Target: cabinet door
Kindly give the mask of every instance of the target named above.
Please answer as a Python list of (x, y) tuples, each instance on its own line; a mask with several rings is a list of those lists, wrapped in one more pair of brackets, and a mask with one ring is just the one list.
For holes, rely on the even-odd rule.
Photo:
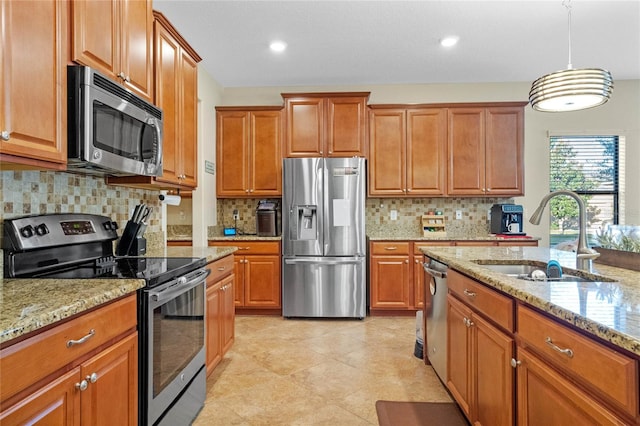
[(281, 285), (280, 280), (281, 272), (280, 257), (269, 255), (263, 256), (254, 255), (245, 257), (245, 294), (244, 307), (252, 307), (281, 308)]
[(494, 196), (516, 196), (524, 194), (523, 189), (524, 111), (522, 107), (486, 108), (486, 139), (485, 143), (486, 167), (485, 173), (487, 194)]
[[(250, 115), (250, 160), (249, 169), (250, 173), (249, 192), (251, 196), (261, 196), (278, 197), (282, 195), (282, 184), (281, 127), (281, 111), (253, 111)], [(227, 160), (223, 157), (219, 157), (223, 161)]]
[(485, 195), (485, 113), (483, 108), (451, 108), (448, 114), (448, 143), (449, 157), (447, 191), (451, 195)]
[(90, 0), (79, 0), (72, 3), (72, 30), (73, 60), (81, 64), (89, 66), (99, 71), (104, 75), (120, 82), (122, 81), (118, 76), (122, 71), (120, 61), (121, 54), (120, 49), (121, 31), (120, 12), (121, 0), (94, 1)]
[(406, 170), (406, 183), (407, 195), (419, 196), (426, 195), (445, 195), (446, 175), (447, 113), (446, 109), (421, 109), (407, 111), (407, 138), (406, 159), (407, 163)]
[(137, 0), (135, 1), (121, 1), (121, 8), (122, 17), (121, 22), (121, 67), (126, 76), (125, 86), (140, 96), (152, 100), (152, 58), (153, 50), (152, 43), (153, 25), (152, 4), (151, 0)]
[(179, 68), (180, 62), (180, 47), (177, 42), (172, 36), (160, 23), (155, 22), (155, 104), (163, 110), (163, 176), (157, 177), (157, 181), (179, 184), (180, 166), (180, 86), (179, 82), (180, 76)]
[[(136, 332), (116, 343), (81, 365), (81, 374), (89, 383), (88, 387), (81, 395), (81, 415), (83, 424), (111, 426), (111, 425), (136, 426), (138, 419), (138, 336)], [(96, 381), (91, 380), (92, 375)]]
[(179, 76), (180, 92), (180, 101), (179, 120), (180, 128), (179, 147), (180, 159), (179, 166), (180, 178), (179, 182), (181, 186), (185, 186), (191, 188), (197, 188), (197, 145), (198, 141), (197, 134), (197, 64), (187, 52), (181, 49), (180, 58), (180, 72)]
[(234, 256), (234, 274), (235, 278), (234, 295), (234, 302), (235, 306), (241, 307), (245, 305), (245, 266), (246, 258), (242, 256)]
[(366, 128), (366, 120), (367, 116), (366, 107), (366, 98), (362, 97), (331, 97), (326, 100), (327, 114), (326, 143), (326, 156), (331, 157), (348, 157), (357, 156), (362, 157), (366, 156), (367, 150), (366, 143), (367, 139)]
[(518, 348), (518, 360), (520, 364), (517, 368), (518, 397), (517, 401), (518, 425), (619, 425), (628, 423), (618, 418), (596, 401), (558, 373), (525, 349)]
[(220, 321), (221, 321), (221, 310), (220, 312), (221, 303), (220, 299), (222, 295), (221, 290), (221, 283), (220, 282), (208, 286), (206, 293), (206, 360), (207, 376), (211, 374), (216, 366), (222, 358), (222, 345)]
[(80, 399), (81, 391), (75, 388), (76, 383), (80, 383), (80, 368), (75, 368), (40, 389), (7, 409), (0, 413), (0, 424), (13, 425), (31, 425), (38, 424), (47, 425), (80, 426)]
[(471, 317), (471, 310), (449, 294), (447, 297), (447, 376), (446, 383), (449, 390), (465, 414), (469, 418), (471, 414), (472, 388), (472, 374), (470, 358), (470, 353), (472, 345), (468, 322)]
[(235, 335), (235, 309), (234, 302), (235, 296), (234, 275), (230, 275), (221, 282), (220, 310), (221, 328), (220, 326), (221, 337), (222, 355), (224, 355), (231, 347), (234, 341)]
[(405, 194), (406, 184), (406, 111), (399, 109), (379, 110), (370, 110), (369, 121), (370, 140), (369, 159), (369, 180), (368, 191), (370, 196), (396, 196)]
[(319, 157), (324, 155), (323, 148), (325, 135), (324, 130), (325, 111), (323, 98), (318, 97), (316, 98), (289, 98), (285, 99), (286, 129), (285, 140), (285, 157)]
[(0, 160), (60, 169), (64, 168), (67, 160), (66, 140), (67, 82), (66, 66), (68, 55), (68, 24), (69, 2), (51, 1), (34, 2), (22, 1), (1, 1), (0, 8), (4, 37), (0, 40), (2, 52), (0, 60), (0, 130), (3, 134), (0, 140)]
[(409, 256), (371, 256), (370, 260), (371, 266), (371, 277), (370, 281), (371, 293), (371, 308), (409, 309), (411, 305)]
[(474, 376), (475, 388), (473, 392), (472, 417), (476, 425), (510, 426), (514, 424), (514, 370), (510, 364), (514, 354), (514, 343), (513, 339), (490, 324), (479, 316), (474, 314), (471, 319), (472, 325), (473, 345), (472, 349), (474, 364)]
[(249, 146), (247, 142), (249, 138), (248, 114), (244, 111), (217, 111), (217, 118), (217, 188), (217, 196), (244, 196), (249, 187), (248, 176), (248, 170)]

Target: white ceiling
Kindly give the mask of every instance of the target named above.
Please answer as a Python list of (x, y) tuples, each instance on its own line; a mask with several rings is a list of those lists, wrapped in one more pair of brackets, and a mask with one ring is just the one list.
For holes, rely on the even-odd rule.
[[(224, 87), (350, 85), (417, 83), (504, 82), (532, 81), (544, 74), (567, 68), (569, 52), (568, 13), (561, 0), (513, 1), (311, 1), (216, 1), (154, 0), (154, 8), (164, 13), (182, 35), (202, 57), (205, 69)], [(571, 2), (572, 18), (571, 45), (573, 68), (608, 68), (615, 80), (640, 79), (640, 0), (612, 1), (575, 0)], [(268, 46), (273, 39), (283, 39), (289, 46), (280, 56), (271, 53)], [(458, 46), (448, 49), (440, 47), (438, 39), (451, 34), (461, 37)]]

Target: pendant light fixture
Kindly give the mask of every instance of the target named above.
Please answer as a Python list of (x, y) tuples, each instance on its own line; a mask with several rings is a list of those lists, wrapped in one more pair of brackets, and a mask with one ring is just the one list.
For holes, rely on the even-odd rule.
[(533, 82), (529, 97), (532, 108), (538, 111), (549, 112), (559, 112), (572, 111), (591, 108), (601, 105), (608, 101), (613, 88), (613, 80), (609, 71), (597, 68), (572, 69), (571, 56), (571, 7), (570, 0), (566, 0), (561, 3), (568, 9), (569, 51), (569, 61), (567, 69), (542, 76)]

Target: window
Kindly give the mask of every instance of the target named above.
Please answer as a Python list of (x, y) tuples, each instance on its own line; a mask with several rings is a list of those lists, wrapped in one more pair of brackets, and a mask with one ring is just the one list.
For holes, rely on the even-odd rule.
[[(587, 231), (590, 244), (594, 243), (596, 234), (610, 225), (619, 224), (620, 145), (618, 136), (550, 136), (550, 191), (565, 189), (571, 190), (582, 196), (587, 208)], [(554, 197), (550, 202), (550, 245), (555, 247), (556, 244), (577, 239), (578, 231), (578, 204), (569, 197)]]

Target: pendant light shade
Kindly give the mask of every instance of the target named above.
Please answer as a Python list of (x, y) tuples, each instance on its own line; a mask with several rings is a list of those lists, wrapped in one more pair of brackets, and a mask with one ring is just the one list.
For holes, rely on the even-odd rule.
[(610, 98), (613, 87), (613, 80), (609, 71), (597, 68), (573, 69), (571, 62), (571, 9), (570, 0), (564, 0), (563, 5), (568, 9), (569, 53), (569, 61), (567, 69), (542, 76), (533, 82), (529, 95), (529, 101), (534, 110), (546, 112), (559, 112), (580, 110), (594, 107), (604, 104)]
[(590, 108), (601, 105), (608, 101), (613, 88), (613, 80), (609, 71), (596, 68), (588, 68), (586, 69), (568, 69), (543, 76), (533, 82), (529, 97), (530, 103), (535, 110), (547, 112), (557, 112), (572, 111)]

